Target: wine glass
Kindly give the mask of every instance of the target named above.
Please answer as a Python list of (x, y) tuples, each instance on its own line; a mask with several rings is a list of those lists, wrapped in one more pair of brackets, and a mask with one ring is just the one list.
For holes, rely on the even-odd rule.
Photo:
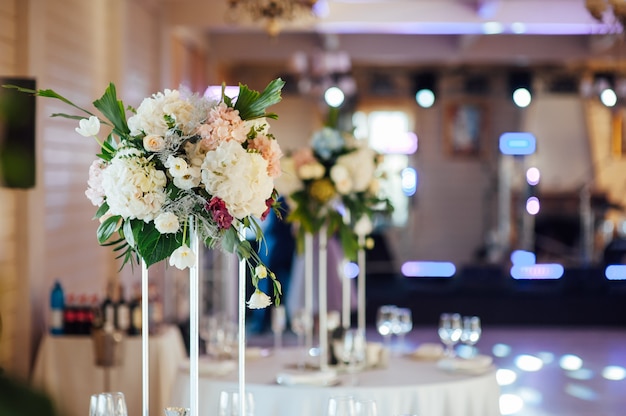
[(411, 331), (413, 326), (412, 321), (412, 313), (410, 309), (406, 308), (398, 308), (396, 311), (396, 321), (394, 326), (395, 330), (394, 332), (398, 335), (399, 339), (399, 346), (400, 350), (405, 350), (405, 336)]
[(352, 375), (352, 385), (357, 385), (357, 371), (362, 368), (365, 363), (366, 355), (366, 341), (363, 331), (358, 329), (347, 329), (344, 333), (341, 341), (339, 345), (339, 350), (337, 355), (343, 364), (347, 366), (347, 371)]
[(274, 335), (274, 348), (278, 349), (282, 347), (282, 335), (286, 327), (286, 315), (284, 306), (280, 305), (276, 306), (272, 309), (271, 322), (271, 329)]
[(378, 416), (376, 401), (371, 399), (360, 399), (355, 402), (355, 412), (356, 416)]
[[(219, 403), (219, 411), (218, 416), (242, 416), (240, 411), (239, 394), (239, 390), (226, 390), (220, 392)], [(245, 416), (254, 416), (254, 400), (251, 392), (245, 392), (245, 399), (244, 407), (245, 411)]]
[(462, 332), (461, 316), (456, 313), (451, 314), (449, 313), (444, 313), (440, 315), (438, 334), (442, 342), (445, 346), (445, 352), (446, 356), (451, 357), (455, 356), (454, 346), (459, 342)]
[(329, 398), (328, 405), (327, 416), (356, 416), (355, 403), (353, 396), (334, 396)]
[[(298, 350), (302, 350), (304, 347), (304, 337), (308, 330), (309, 331), (312, 325), (311, 318), (306, 309), (297, 309), (291, 319), (291, 328), (293, 332), (297, 335), (297, 340)], [(304, 360), (298, 363), (299, 368), (304, 368)], [(306, 354), (303, 356), (306, 357)]]
[(90, 416), (128, 416), (128, 413), (124, 395), (122, 392), (107, 392), (94, 395), (92, 395), (90, 401)]
[(377, 329), (380, 335), (383, 336), (385, 347), (389, 350), (393, 328), (394, 323), (396, 319), (396, 311), (397, 307), (393, 305), (382, 305), (377, 311), (377, 322), (376, 320)]
[(190, 414), (190, 408), (178, 407), (166, 407), (164, 410), (165, 416), (189, 416)]
[(471, 349), (472, 355), (473, 357), (476, 353), (475, 345), (479, 340), (481, 336), (481, 322), (479, 316), (464, 316), (463, 319), (463, 329), (461, 334), (460, 341)]

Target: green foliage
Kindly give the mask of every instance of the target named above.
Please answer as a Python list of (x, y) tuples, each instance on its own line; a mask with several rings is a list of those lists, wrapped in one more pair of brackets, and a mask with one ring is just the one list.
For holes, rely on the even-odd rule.
[(266, 113), (266, 109), (270, 106), (276, 104), (281, 101), (281, 91), (285, 82), (279, 78), (270, 82), (262, 93), (249, 89), (246, 85), (240, 84), (239, 95), (235, 104), (234, 108), (239, 111), (240, 117), (245, 120), (249, 120), (262, 117), (266, 117), (276, 119), (277, 115), (273, 113)]

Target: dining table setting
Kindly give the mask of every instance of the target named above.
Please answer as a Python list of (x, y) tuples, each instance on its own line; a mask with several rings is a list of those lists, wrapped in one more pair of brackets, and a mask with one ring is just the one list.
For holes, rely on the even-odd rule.
[[(245, 349), (245, 416), (251, 416), (465, 416), (500, 416), (499, 402), (500, 388), (496, 379), (496, 369), (491, 356), (481, 353), (476, 346), (480, 338), (480, 318), (452, 313), (442, 313), (438, 327), (433, 329), (439, 336), (441, 343), (425, 342), (410, 346), (403, 340), (412, 327), (409, 313), (393, 305), (385, 305), (377, 311), (376, 333), (365, 333), (356, 328), (336, 328), (329, 336), (329, 364), (320, 362), (319, 348), (308, 348), (300, 342), (295, 345), (281, 345), (282, 333), (286, 328), (282, 325), (272, 325), (275, 341), (273, 346), (258, 346), (248, 345)], [(237, 342), (230, 337), (215, 336), (222, 331), (228, 332), (228, 324), (221, 330), (216, 328), (214, 321), (207, 353), (199, 358), (198, 367), (199, 414), (240, 415), (237, 405), (243, 402), (236, 398), (240, 379), (235, 347), (221, 344)], [(189, 361), (180, 364), (172, 385), (171, 405), (186, 409), (189, 405)], [(392, 344), (393, 335), (397, 341)]]

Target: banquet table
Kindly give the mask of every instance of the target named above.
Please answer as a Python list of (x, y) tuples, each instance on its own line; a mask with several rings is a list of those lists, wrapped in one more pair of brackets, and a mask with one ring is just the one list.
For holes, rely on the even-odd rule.
[[(261, 354), (246, 358), (245, 391), (252, 393), (254, 404), (254, 416), (325, 416), (329, 397), (350, 395), (357, 399), (372, 399), (376, 401), (379, 416), (411, 415), (426, 416), (500, 416), (499, 405), (500, 389), (496, 381), (495, 368), (490, 367), (480, 374), (474, 375), (451, 372), (440, 369), (434, 360), (419, 360), (405, 356), (390, 356), (387, 367), (367, 369), (358, 374), (356, 384), (349, 374), (338, 374), (339, 384), (334, 386), (298, 385), (283, 385), (277, 383), (276, 374), (283, 372), (294, 372), (293, 365), (298, 361), (298, 352), (293, 348), (285, 348), (275, 351), (268, 351), (267, 357)], [(236, 361), (229, 366), (208, 361), (204, 358), (200, 360), (198, 390), (200, 415), (216, 414), (219, 407), (218, 400), (221, 392), (238, 389)], [(178, 371), (172, 394), (172, 403), (176, 406), (189, 406), (189, 380), (187, 363)]]
[[(95, 366), (93, 343), (90, 336), (55, 336), (47, 335), (42, 341), (36, 359), (32, 380), (34, 385), (44, 390), (54, 401), (64, 416), (83, 416), (88, 414), (90, 395), (105, 391), (105, 369)], [(185, 361), (187, 356), (183, 340), (179, 328), (172, 326), (165, 326), (159, 333), (149, 337), (149, 373), (150, 377), (149, 406), (150, 414), (161, 415), (164, 407), (169, 405), (173, 382), (180, 363)], [(140, 336), (125, 337), (120, 345), (121, 365), (110, 369), (110, 390), (124, 392), (129, 416), (142, 415), (142, 352)]]

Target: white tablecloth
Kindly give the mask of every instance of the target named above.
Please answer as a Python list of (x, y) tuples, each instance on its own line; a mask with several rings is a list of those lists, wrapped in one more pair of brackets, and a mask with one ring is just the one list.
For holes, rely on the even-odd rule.
[[(46, 336), (40, 346), (35, 365), (33, 376), (33, 383), (46, 391), (59, 407), (64, 416), (84, 416), (88, 414), (90, 395), (104, 391), (104, 369), (95, 365), (92, 339), (88, 336)], [(150, 414), (163, 415), (163, 408), (170, 405), (170, 396), (176, 373), (180, 365), (186, 358), (186, 352), (180, 331), (175, 327), (164, 327), (162, 333), (150, 337), (149, 346), (150, 357), (149, 362), (150, 381), (149, 402)], [(121, 346), (122, 366), (110, 369), (110, 390), (124, 392), (130, 416), (140, 416), (142, 408), (142, 361), (141, 336), (124, 337)]]
[[(495, 377), (495, 368), (483, 374), (473, 376), (447, 372), (439, 369), (434, 361), (420, 361), (405, 357), (391, 357), (388, 368), (367, 370), (358, 375), (358, 384), (353, 387), (349, 375), (341, 375), (341, 384), (333, 387), (297, 386), (285, 386), (276, 384), (276, 373), (292, 371), (285, 367), (296, 362), (293, 349), (285, 349), (266, 357), (246, 360), (246, 391), (253, 393), (255, 416), (325, 416), (328, 399), (332, 396), (351, 395), (358, 399), (374, 399), (377, 403), (379, 416), (391, 416), (405, 414), (415, 414), (421, 416), (500, 416), (499, 407), (500, 390)], [(200, 415), (216, 414), (218, 407), (218, 398), (221, 391), (238, 389), (236, 364), (227, 375), (209, 375), (201, 366), (201, 376), (199, 382), (199, 399)], [(188, 406), (189, 388), (189, 377), (186, 368), (181, 368), (177, 376), (172, 397), (173, 405)]]

